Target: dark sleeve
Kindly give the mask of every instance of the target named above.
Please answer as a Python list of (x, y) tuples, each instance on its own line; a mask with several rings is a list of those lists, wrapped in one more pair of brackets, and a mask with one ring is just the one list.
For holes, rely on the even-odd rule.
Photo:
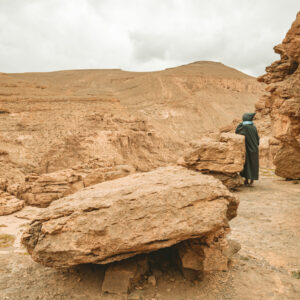
[(245, 135), (245, 134), (242, 129), (243, 129), (243, 125), (241, 122), (237, 127), (235, 131), (236, 134)]

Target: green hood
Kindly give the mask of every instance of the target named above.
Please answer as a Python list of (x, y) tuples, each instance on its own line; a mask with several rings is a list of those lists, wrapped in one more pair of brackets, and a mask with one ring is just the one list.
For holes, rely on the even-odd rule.
[(242, 119), (244, 120), (242, 121), (252, 121), (256, 113), (246, 113), (244, 114)]

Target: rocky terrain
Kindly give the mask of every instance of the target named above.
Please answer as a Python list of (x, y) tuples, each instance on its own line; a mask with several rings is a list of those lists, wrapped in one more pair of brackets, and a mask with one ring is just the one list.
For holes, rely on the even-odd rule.
[[(261, 173), (261, 177), (254, 187), (243, 188), (235, 194), (240, 200), (237, 217), (230, 222), (231, 232), (229, 238), (241, 244), (241, 249), (231, 260), (228, 270), (209, 272), (200, 280), (189, 280), (184, 277), (181, 270), (177, 267), (176, 258), (169, 248), (155, 252), (148, 259), (147, 271), (142, 278), (129, 293), (128, 300), (174, 300), (207, 299), (211, 300), (232, 299), (236, 300), (271, 299), (282, 299), (297, 300), (300, 292), (299, 273), (300, 267), (298, 246), (300, 241), (299, 230), (299, 203), (300, 181), (286, 181), (276, 176), (270, 171), (263, 169)], [(45, 209), (26, 206), (22, 211), (6, 216), (0, 216), (0, 299), (7, 300), (40, 299), (53, 299), (57, 300), (80, 299), (94, 300), (99, 299), (118, 300), (126, 298), (117, 295), (102, 292), (102, 288), (111, 289), (117, 285), (103, 286), (107, 269), (106, 265), (86, 264), (68, 269), (56, 269), (42, 265), (33, 261), (31, 257), (20, 243), (20, 237), (29, 221)], [(136, 270), (143, 272), (145, 264), (144, 260), (139, 260), (137, 264), (131, 265), (130, 274), (137, 274)], [(119, 274), (128, 275), (128, 268), (119, 266)], [(110, 276), (110, 282), (114, 282)]]
[(234, 118), (240, 117), (243, 112), (252, 108), (257, 98), (262, 92), (262, 85), (256, 82), (254, 78), (218, 63), (206, 62), (200, 62), (158, 72), (143, 73), (127, 72), (119, 70), (85, 70), (44, 73), (0, 74), (0, 137), (1, 145), (0, 149), (1, 177), (13, 176), (14, 181), (20, 181), (30, 173), (47, 173), (77, 166), (92, 168), (100, 167), (104, 165), (131, 164), (139, 170), (146, 171), (174, 159), (173, 153), (178, 153), (193, 140), (228, 123)]
[[(207, 272), (227, 270), (231, 255), (238, 250), (227, 242), (226, 236), (230, 231), (228, 221), (236, 216), (238, 201), (216, 177), (232, 188), (240, 184), (238, 172), (242, 170), (244, 161), (244, 138), (228, 134), (212, 135), (204, 144), (201, 136), (217, 131), (217, 126), (226, 124), (229, 119), (239, 116), (261, 94), (262, 88), (253, 78), (217, 63), (200, 62), (155, 73), (131, 73), (118, 70), (70, 71), (41, 74), (1, 74), (1, 113), (0, 117), (1, 133), (1, 215), (8, 215), (26, 207), (38, 207), (46, 209), (29, 212), (25, 209), (17, 217), (30, 219), (30, 225), (21, 239), (34, 260), (47, 266), (63, 268), (89, 263), (106, 264), (114, 262), (106, 269), (101, 291), (113, 294), (126, 294), (148, 273), (153, 251), (168, 248), (177, 258), (175, 263), (187, 280), (195, 280)], [(177, 158), (190, 151), (197, 152), (197, 169), (191, 170), (176, 166)], [(223, 161), (227, 151), (232, 151), (232, 156)], [(192, 169), (186, 162), (192, 160), (184, 158), (184, 167)]]
[(191, 149), (203, 135), (216, 130), (220, 126), (227, 124), (231, 119), (239, 117), (245, 110), (251, 110), (256, 99), (262, 92), (262, 86), (253, 78), (219, 63), (205, 62), (198, 62), (192, 64), (162, 71), (146, 73), (126, 72), (119, 70), (85, 70), (44, 73), (0, 74), (0, 181), (2, 214), (15, 211), (26, 205), (46, 207), (53, 201), (90, 185), (117, 178), (136, 172), (147, 171), (175, 162), (187, 149)]
[[(116, 70), (88, 70), (45, 73), (0, 74), (0, 294), (3, 299), (245, 299), (296, 299), (299, 292), (299, 256), (297, 248), (300, 238), (297, 232), (299, 205), (299, 181), (285, 182), (267, 169), (261, 169), (262, 180), (257, 185), (239, 190), (241, 183), (239, 173), (243, 168), (245, 158), (244, 137), (231, 134), (244, 111), (252, 111), (256, 100), (257, 124), (262, 139), (261, 162), (268, 167), (276, 166), (276, 174), (289, 179), (299, 179), (299, 94), (297, 89), (299, 82), (299, 13), (297, 19), (281, 45), (275, 47), (275, 51), (281, 55), (281, 60), (267, 68), (268, 73), (260, 78), (261, 84), (253, 78), (218, 63), (200, 62), (158, 72), (139, 73)], [(264, 83), (269, 94), (261, 96)], [(237, 195), (242, 199), (239, 217), (237, 211), (240, 202)]]

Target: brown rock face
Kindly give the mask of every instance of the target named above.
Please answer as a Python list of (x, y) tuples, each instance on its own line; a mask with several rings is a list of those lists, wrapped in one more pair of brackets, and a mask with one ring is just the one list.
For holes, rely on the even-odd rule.
[(34, 260), (45, 265), (55, 267), (67, 267), (83, 263), (105, 264), (174, 245), (185, 240), (204, 237), (222, 229), (226, 230), (229, 226), (227, 221), (236, 216), (238, 201), (220, 181), (210, 176), (199, 173), (178, 166), (161, 168), (150, 172), (130, 175), (126, 177), (98, 184), (61, 199), (54, 201), (38, 218), (33, 221), (28, 229), (24, 234), (22, 240)]
[(220, 135), (204, 138), (194, 146), (196, 149), (186, 155), (177, 162), (179, 164), (188, 168), (213, 175), (219, 179), (229, 188), (233, 188), (240, 185), (241, 181), (238, 172), (243, 170), (245, 159), (245, 153), (244, 138), (243, 136), (230, 133), (221, 133)]
[[(299, 66), (300, 60), (300, 11), (295, 21), (281, 44), (274, 47), (275, 52), (280, 54), (281, 59), (275, 62), (270, 66), (266, 68), (267, 74), (262, 76), (257, 80), (264, 82), (268, 85), (266, 90), (270, 93), (262, 97), (256, 105), (256, 109), (258, 113), (258, 118), (270, 126), (269, 132), (276, 138), (275, 142), (270, 138), (268, 142), (270, 151), (273, 152), (274, 158), (275, 170), (276, 174), (282, 177), (292, 179), (300, 178), (300, 70)], [(278, 147), (277, 143), (276, 140), (280, 142)]]
[(25, 177), (25, 183), (16, 187), (15, 191), (15, 195), (24, 200), (29, 205), (41, 207), (46, 207), (53, 201), (76, 192), (84, 188), (98, 183), (123, 177), (135, 172), (135, 168), (129, 165), (117, 165), (119, 166), (106, 167), (94, 169), (83, 169), (81, 168), (67, 169), (55, 172), (43, 174), (41, 176), (35, 175), (29, 175)]
[(0, 190), (0, 216), (4, 215), (8, 215), (20, 210), (24, 207), (25, 203), (24, 201), (19, 199), (8, 193)]
[(25, 203), (24, 201), (17, 198), (11, 193), (8, 192), (7, 180), (3, 179), (0, 178), (0, 216), (4, 215), (8, 215), (20, 210), (24, 207)]

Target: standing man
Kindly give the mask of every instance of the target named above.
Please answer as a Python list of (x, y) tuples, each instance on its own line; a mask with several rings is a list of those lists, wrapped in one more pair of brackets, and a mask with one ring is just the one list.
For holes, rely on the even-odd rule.
[[(257, 130), (253, 123), (253, 119), (256, 113), (245, 113), (243, 116), (243, 122), (238, 125), (235, 131), (236, 134), (244, 135), (245, 137), (246, 157), (243, 171), (239, 174), (245, 178), (244, 184), (247, 186), (253, 185), (253, 180), (258, 180), (259, 174), (259, 148), (258, 150), (259, 142), (259, 138)], [(250, 184), (249, 181), (247, 181), (250, 180)]]

